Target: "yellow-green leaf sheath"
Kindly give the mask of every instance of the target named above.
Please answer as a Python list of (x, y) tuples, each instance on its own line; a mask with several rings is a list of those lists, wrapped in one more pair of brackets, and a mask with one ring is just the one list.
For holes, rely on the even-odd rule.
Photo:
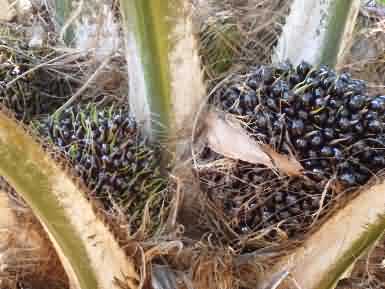
[(176, 129), (187, 130), (192, 127), (192, 120), (199, 107), (200, 102), (204, 94), (204, 89), (197, 45), (193, 33), (191, 7), (190, 1), (178, 0), (121, 0), (121, 6), (125, 21), (130, 94), (129, 98), (131, 110), (152, 136), (170, 135), (170, 131)]
[(270, 279), (275, 273), (287, 270), (296, 281), (300, 288), (315, 289), (329, 289), (333, 288), (339, 280), (363, 254), (381, 238), (385, 230), (385, 183), (374, 186), (363, 192), (358, 196), (347, 204), (344, 208), (335, 213), (319, 230), (309, 237), (305, 243), (291, 254), (279, 262), (266, 278), (266, 283), (269, 283)]

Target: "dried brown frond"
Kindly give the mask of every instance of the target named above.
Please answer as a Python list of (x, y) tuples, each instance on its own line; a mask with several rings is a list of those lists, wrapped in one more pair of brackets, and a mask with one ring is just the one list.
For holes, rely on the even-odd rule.
[(202, 255), (198, 257), (192, 265), (192, 277), (193, 283), (195, 288), (202, 289), (208, 288), (217, 289), (233, 289), (240, 288), (239, 280), (235, 280), (234, 277), (235, 276), (234, 271), (237, 270), (232, 262), (233, 259), (231, 255), (226, 253), (217, 255), (211, 250), (204, 251), (202, 247)]

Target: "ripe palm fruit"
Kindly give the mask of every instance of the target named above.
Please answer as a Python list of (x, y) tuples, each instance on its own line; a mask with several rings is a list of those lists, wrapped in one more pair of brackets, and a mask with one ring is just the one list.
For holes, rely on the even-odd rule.
[(23, 43), (21, 41), (9, 44), (3, 40), (0, 40), (0, 71), (0, 101), (9, 109), (14, 112), (17, 119), (28, 122), (38, 115), (51, 113), (61, 106), (71, 94), (75, 84), (73, 82), (43, 66), (34, 70), (21, 78), (17, 78), (23, 73), (47, 60), (47, 57), (53, 58), (58, 55), (50, 48), (35, 49), (31, 49)]
[[(301, 178), (285, 178), (279, 177), (272, 171), (263, 166), (256, 166), (239, 161), (228, 171), (222, 171), (217, 169), (212, 165), (199, 172), (202, 189), (223, 215), (232, 229), (239, 234), (250, 234), (262, 229), (278, 227), (290, 237), (296, 237), (310, 226), (313, 220), (312, 215), (319, 210), (323, 188), (320, 184)], [(221, 157), (207, 148), (200, 155), (201, 161), (210, 162)], [(273, 229), (266, 237), (271, 240), (275, 240), (279, 237)], [(330, 204), (331, 188), (323, 204)]]
[(117, 205), (120, 210), (125, 213), (133, 226), (136, 230), (141, 224), (141, 218), (147, 201), (152, 198), (150, 214), (154, 223), (159, 222), (161, 217), (159, 211), (164, 200), (162, 196), (166, 187), (166, 182), (160, 171), (159, 148), (151, 145), (139, 132), (136, 122), (130, 116), (127, 110), (111, 107), (97, 110), (93, 105), (69, 107), (56, 117), (50, 117), (39, 125), (40, 134), (44, 136), (61, 150), (70, 161), (77, 173), (90, 190), (91, 196), (102, 201), (106, 210), (111, 210)]
[[(250, 134), (260, 140), (269, 140), (270, 144), (280, 152), (285, 152), (285, 148), (290, 147), (295, 151), (297, 158), (308, 172), (309, 176), (314, 177), (314, 171), (318, 171), (317, 178), (330, 179), (335, 174), (340, 183), (348, 187), (353, 187), (365, 184), (371, 176), (383, 168), (380, 164), (385, 155), (385, 144), (384, 140), (385, 124), (385, 96), (369, 96), (365, 94), (366, 86), (363, 81), (352, 79), (348, 73), (338, 74), (325, 66), (314, 68), (304, 62), (295, 67), (287, 63), (284, 70), (280, 67), (258, 66), (247, 73), (234, 76), (226, 85), (222, 87), (213, 95), (211, 102), (217, 105), (222, 109), (231, 113), (243, 116)], [(354, 146), (359, 140), (363, 143), (365, 148), (364, 152), (354, 152)], [(348, 168), (340, 166), (344, 163), (349, 164)], [(316, 152), (309, 158), (309, 151)], [(247, 97), (247, 102), (241, 101)]]

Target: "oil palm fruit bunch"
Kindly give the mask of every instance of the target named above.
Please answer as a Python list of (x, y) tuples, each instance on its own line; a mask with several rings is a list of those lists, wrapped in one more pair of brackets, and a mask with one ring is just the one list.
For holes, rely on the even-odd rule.
[[(290, 237), (295, 237), (305, 233), (313, 221), (314, 214), (319, 210), (324, 184), (316, 184), (313, 180), (304, 178), (292, 178), (280, 176), (268, 168), (239, 161), (226, 170), (217, 169), (215, 165), (200, 171), (201, 188), (206, 192), (216, 208), (226, 217), (226, 221), (234, 232), (240, 235), (246, 235), (270, 228), (269, 233), (265, 234), (266, 240), (274, 241), (283, 236)], [(219, 155), (205, 147), (199, 159), (208, 162), (221, 159)], [(323, 201), (325, 208), (331, 204), (332, 187)]]
[(211, 101), (224, 110), (242, 117), (246, 127), (252, 136), (259, 141), (269, 144), (277, 151), (283, 153), (294, 153), (305, 169), (308, 176), (315, 180), (329, 179), (334, 178), (347, 189), (365, 184), (372, 176), (385, 167), (385, 96), (366, 96), (366, 84), (360, 80), (355, 80), (347, 73), (338, 74), (324, 65), (319, 68), (313, 67), (303, 61), (296, 67), (286, 63), (280, 65), (276, 67), (262, 66), (257, 67), (245, 74), (235, 76), (213, 96)]
[(167, 182), (160, 172), (159, 147), (153, 146), (140, 134), (135, 121), (125, 109), (110, 107), (98, 109), (93, 105), (82, 106), (78, 105), (66, 109), (61, 113), (40, 123), (38, 128), (41, 135), (45, 136), (52, 143), (59, 148), (70, 161), (74, 168), (76, 173), (89, 189), (91, 197), (99, 200), (104, 204), (104, 209), (111, 212), (117, 208), (126, 215), (132, 226), (132, 230), (138, 229), (147, 201), (151, 200), (150, 207), (151, 220), (156, 224), (162, 217), (161, 213)]
[(68, 97), (72, 94), (73, 87), (75, 84), (59, 74), (43, 66), (32, 71), (21, 78), (20, 75), (36, 66), (57, 56), (57, 53), (47, 47), (36, 49), (30, 48), (22, 41), (16, 41), (16, 43), (9, 43), (5, 40), (0, 40), (0, 100), (6, 107), (14, 112), (17, 119), (28, 122), (38, 115), (47, 114), (54, 111), (63, 104)]
[[(238, 116), (245, 128), (255, 140), (269, 145), (277, 151), (284, 154), (293, 154), (305, 169), (304, 176), (294, 177), (278, 175), (267, 167), (237, 161), (224, 170), (211, 165), (200, 171), (201, 186), (233, 230), (238, 234), (254, 234), (259, 231), (274, 228), (265, 237), (275, 240), (283, 235), (290, 237), (300, 237), (332, 208), (343, 194), (347, 193), (368, 182), (371, 177), (381, 171), (385, 165), (385, 113), (385, 96), (366, 96), (366, 84), (362, 81), (352, 79), (348, 73), (338, 74), (325, 66), (315, 68), (304, 62), (295, 67), (286, 63), (276, 67), (268, 66), (257, 66), (248, 72), (234, 76), (212, 96), (210, 102), (223, 110)], [(223, 157), (206, 148), (200, 155), (200, 161), (213, 163)]]

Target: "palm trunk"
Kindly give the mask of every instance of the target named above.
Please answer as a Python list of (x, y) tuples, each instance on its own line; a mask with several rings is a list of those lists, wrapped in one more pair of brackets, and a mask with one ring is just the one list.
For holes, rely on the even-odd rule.
[(358, 13), (360, 5), (360, 0), (327, 0), (323, 1), (315, 0), (294, 0), (281, 37), (275, 50), (273, 56), (274, 63), (290, 60), (293, 64), (297, 64), (304, 60), (314, 65), (325, 64), (333, 67), (340, 62), (347, 44), (351, 37)]
[(145, 131), (152, 137), (168, 136), (182, 129), (187, 132), (192, 126), (192, 121), (204, 93), (200, 64), (197, 46), (193, 33), (191, 5), (189, 1), (179, 0), (158, 1), (150, 0), (121, 0), (121, 5), (125, 21), (127, 49), (127, 57), (129, 80), (129, 101), (131, 110), (137, 119), (144, 124)]

